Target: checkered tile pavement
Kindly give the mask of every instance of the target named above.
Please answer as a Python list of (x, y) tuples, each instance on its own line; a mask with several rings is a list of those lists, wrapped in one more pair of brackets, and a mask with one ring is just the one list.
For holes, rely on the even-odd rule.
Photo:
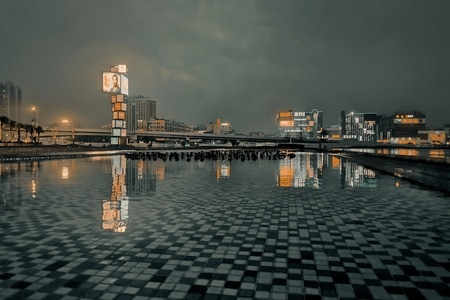
[(167, 162), (164, 180), (158, 180), (150, 197), (129, 198), (129, 220), (125, 233), (102, 230), (102, 199), (107, 199), (111, 192), (111, 175), (108, 170), (109, 159), (91, 165), (86, 158), (72, 161), (78, 166), (75, 177), (67, 184), (49, 175), (52, 161), (41, 162), (40, 188), (34, 199), (29, 190), (30, 173), (22, 172), (0, 181), (0, 189), (9, 193), (3, 195), (0, 219), (0, 298), (5, 299), (450, 299), (450, 200), (439, 193), (423, 189), (384, 174), (377, 174), (377, 185), (366, 188), (344, 188), (338, 179), (340, 171), (325, 167), (322, 176), (323, 185), (319, 189), (278, 187), (274, 178), (279, 163), (272, 161), (232, 161), (230, 177), (217, 180), (213, 162)]

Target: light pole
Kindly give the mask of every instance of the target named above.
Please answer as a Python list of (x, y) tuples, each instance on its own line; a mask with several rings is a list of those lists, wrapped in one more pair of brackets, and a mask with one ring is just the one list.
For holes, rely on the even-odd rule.
[(33, 105), (32, 110), (36, 112), (36, 127), (38, 127), (39, 119), (39, 110), (35, 105), (34, 107)]
[[(37, 132), (39, 124), (39, 108), (35, 106), (34, 107), (33, 105), (32, 110), (36, 112), (36, 120), (35, 129), (36, 133), (35, 133), (38, 138), (38, 132)], [(38, 141), (37, 139), (36, 137), (36, 141)]]

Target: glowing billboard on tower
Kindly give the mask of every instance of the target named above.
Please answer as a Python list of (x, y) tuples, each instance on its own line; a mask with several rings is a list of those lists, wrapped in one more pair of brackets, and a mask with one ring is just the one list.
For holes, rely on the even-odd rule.
[(121, 94), (129, 96), (128, 95), (128, 77), (127, 77), (123, 74), (115, 72), (102, 72), (102, 92), (106, 93), (115, 94)]

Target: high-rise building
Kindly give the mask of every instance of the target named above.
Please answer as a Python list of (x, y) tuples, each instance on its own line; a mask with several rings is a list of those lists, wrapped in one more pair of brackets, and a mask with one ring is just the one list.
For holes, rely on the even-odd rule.
[(409, 111), (407, 112), (396, 112), (392, 115), (385, 115), (379, 116), (377, 123), (378, 123), (378, 140), (383, 141), (398, 143), (413, 143), (409, 140), (415, 140), (418, 136), (418, 130), (425, 130), (426, 126), (426, 118), (424, 113), (419, 111)]
[(353, 112), (347, 113), (345, 111), (341, 111), (340, 117), (341, 125), (341, 135), (342, 139), (348, 140), (363, 141), (376, 141), (376, 127), (377, 113), (357, 113)]
[(141, 95), (137, 95), (139, 96), (128, 97), (127, 114), (127, 129), (130, 131), (143, 130), (147, 130), (148, 126), (149, 119), (156, 119), (156, 101)]
[(317, 139), (318, 133), (322, 130), (323, 126), (323, 112), (316, 109), (314, 109), (310, 112), (294, 112), (291, 110), (283, 112), (277, 113), (277, 124), (278, 134), (282, 137), (287, 137), (309, 139)]
[(12, 82), (8, 81), (0, 82), (0, 116), (5, 116), (14, 121), (19, 122), (21, 121), (21, 117), (20, 112), (21, 110), (22, 92), (21, 88), (19, 86), (15, 86)]

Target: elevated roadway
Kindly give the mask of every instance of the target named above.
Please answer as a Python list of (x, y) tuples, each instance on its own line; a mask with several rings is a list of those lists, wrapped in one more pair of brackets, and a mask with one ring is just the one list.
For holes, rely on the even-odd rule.
[[(237, 144), (241, 142), (270, 143), (319, 143), (319, 140), (304, 140), (294, 139), (272, 136), (258, 136), (226, 134), (221, 134), (219, 135), (207, 133), (179, 132), (135, 131), (137, 132), (128, 132), (129, 137), (136, 141), (143, 140), (172, 139), (177, 140), (192, 141), (196, 140), (209, 141), (213, 140), (216, 141), (230, 142), (233, 144)], [(109, 137), (111, 134), (111, 129), (97, 128), (74, 128), (73, 130), (70, 128), (60, 128), (57, 130), (53, 130), (50, 128), (44, 128), (44, 132), (40, 136), (41, 138), (56, 137), (72, 137), (72, 135), (76, 138), (86, 136)]]

